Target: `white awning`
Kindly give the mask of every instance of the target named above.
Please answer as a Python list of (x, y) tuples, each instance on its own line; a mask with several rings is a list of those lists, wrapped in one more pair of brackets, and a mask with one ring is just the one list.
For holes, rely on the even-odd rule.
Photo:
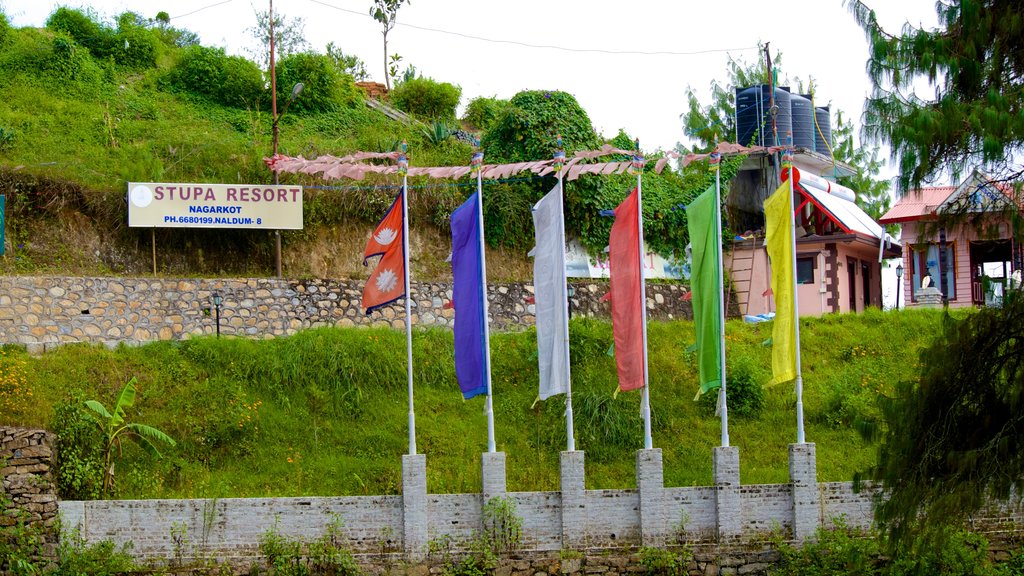
[(874, 220), (858, 206), (855, 203), (811, 186), (800, 185), (799, 190), (809, 196), (814, 203), (824, 211), (836, 222), (851, 232), (863, 234), (881, 240), (885, 231), (883, 227)]

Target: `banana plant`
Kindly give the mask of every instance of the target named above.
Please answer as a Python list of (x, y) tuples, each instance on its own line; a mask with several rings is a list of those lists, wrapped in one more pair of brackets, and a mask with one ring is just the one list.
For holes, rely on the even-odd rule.
[(177, 444), (171, 437), (154, 427), (138, 423), (126, 422), (126, 410), (134, 405), (137, 392), (135, 376), (125, 384), (111, 412), (103, 404), (95, 400), (87, 400), (84, 405), (92, 412), (85, 412), (85, 416), (96, 424), (104, 436), (104, 468), (103, 493), (108, 494), (113, 485), (115, 464), (115, 459), (122, 456), (122, 439), (127, 438), (133, 441), (150, 454), (158, 459), (162, 457), (154, 442), (162, 442), (172, 447)]

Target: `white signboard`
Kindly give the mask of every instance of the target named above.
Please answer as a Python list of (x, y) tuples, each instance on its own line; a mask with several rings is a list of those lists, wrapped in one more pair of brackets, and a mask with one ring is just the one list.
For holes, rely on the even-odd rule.
[[(610, 277), (607, 254), (603, 254), (597, 258), (590, 257), (585, 250), (578, 242), (571, 240), (567, 244), (566, 263), (566, 275), (571, 278), (606, 278)], [(648, 252), (644, 259), (644, 270), (645, 278), (657, 278), (680, 279), (684, 277), (682, 267), (656, 254)]]
[(152, 183), (128, 183), (128, 215), (130, 227), (177, 227), (238, 229), (242, 228), (303, 229), (302, 186), (238, 184)]

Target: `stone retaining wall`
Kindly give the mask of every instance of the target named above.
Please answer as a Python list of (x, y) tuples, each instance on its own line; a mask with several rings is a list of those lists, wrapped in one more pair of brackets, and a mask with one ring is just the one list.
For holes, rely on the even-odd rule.
[[(210, 301), (214, 292), (222, 296), (220, 330), (223, 335), (259, 338), (289, 335), (302, 329), (321, 326), (379, 326), (404, 327), (404, 307), (400, 302), (366, 315), (361, 308), (362, 282), (323, 280), (236, 279), (176, 279), (80, 277), (7, 277), (0, 277), (0, 342), (25, 344), (34, 353), (62, 343), (87, 342), (115, 345), (122, 342), (134, 344), (158, 340), (176, 340), (215, 332), (217, 312)], [(488, 297), (492, 330), (518, 330), (534, 324), (533, 288), (529, 284), (490, 284)], [(412, 324), (420, 326), (451, 326), (455, 315), (451, 305), (451, 285), (443, 283), (412, 283)], [(692, 305), (683, 299), (686, 290), (679, 283), (647, 285), (647, 306), (650, 319), (692, 318)], [(601, 300), (609, 288), (606, 282), (575, 282), (570, 311), (576, 316), (607, 317), (611, 306)]]
[(56, 528), (58, 507), (58, 501), (51, 475), (53, 437), (45, 431), (0, 426), (0, 506), (0, 530), (19, 525), (41, 528), (45, 543), (43, 547), (49, 557), (53, 557), (57, 540)]

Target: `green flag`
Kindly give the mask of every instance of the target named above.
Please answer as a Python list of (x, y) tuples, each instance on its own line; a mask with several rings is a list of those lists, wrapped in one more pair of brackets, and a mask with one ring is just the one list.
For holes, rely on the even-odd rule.
[(721, 344), (723, 329), (720, 308), (722, 295), (718, 252), (721, 248), (718, 226), (718, 210), (716, 204), (716, 190), (714, 184), (686, 207), (692, 252), (691, 287), (698, 359), (700, 388), (698, 396), (721, 386), (722, 363)]

